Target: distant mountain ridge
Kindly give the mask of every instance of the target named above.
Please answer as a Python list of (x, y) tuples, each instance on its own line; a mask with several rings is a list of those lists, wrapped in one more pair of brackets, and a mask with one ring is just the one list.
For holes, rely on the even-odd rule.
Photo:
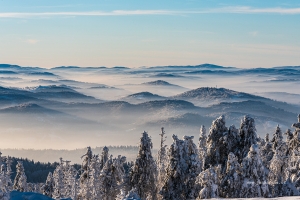
[(262, 98), (257, 96), (241, 92), (239, 92), (232, 90), (224, 88), (204, 87), (200, 87), (202, 88), (199, 88), (192, 90), (173, 96), (172, 98), (187, 99), (197, 99), (201, 100), (218, 99), (224, 99), (243, 98)]

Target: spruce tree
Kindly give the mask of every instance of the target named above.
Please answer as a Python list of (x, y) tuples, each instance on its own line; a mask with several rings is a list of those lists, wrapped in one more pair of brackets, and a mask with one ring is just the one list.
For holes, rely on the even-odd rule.
[(197, 199), (204, 199), (217, 198), (219, 197), (219, 193), (218, 186), (219, 180), (217, 169), (219, 167), (215, 166), (213, 167), (211, 167), (200, 173), (197, 178), (197, 182), (196, 182), (201, 188), (201, 189), (198, 195)]
[(1, 164), (0, 179), (0, 199), (3, 200), (9, 200), (10, 198), (11, 184), (12, 184), (10, 176), (11, 174), (10, 166), (9, 162), (12, 160), (9, 161), (10, 157), (8, 155), (7, 160), (7, 162), (5, 163), (9, 164), (9, 165), (6, 170), (3, 160), (4, 162), (4, 157), (1, 156), (2, 154), (0, 151), (0, 158), (2, 165)]
[(26, 177), (23, 165), (23, 162), (22, 161), (18, 161), (17, 164), (16, 169), (16, 173), (17, 173), (15, 177), (14, 182), (13, 189), (21, 192), (25, 192), (27, 189), (27, 177)]
[[(157, 161), (156, 161), (158, 177), (157, 178), (157, 190), (159, 190), (162, 188), (164, 179), (165, 179), (167, 163), (167, 156), (166, 149), (167, 145), (164, 144), (166, 138), (165, 134), (166, 134), (163, 127), (161, 129), (161, 134), (159, 134), (161, 138), (160, 139), (160, 148), (158, 152)], [(158, 194), (157, 198), (160, 199), (161, 199), (161, 196)]]
[(207, 149), (206, 145), (207, 145), (206, 143), (207, 139), (205, 126), (203, 124), (200, 128), (200, 133), (199, 140), (198, 151), (199, 157), (201, 164), (201, 171), (205, 170), (204, 169), (206, 156), (207, 156)]
[(51, 172), (48, 173), (50, 174), (48, 174), (46, 182), (42, 189), (43, 190), (43, 194), (52, 198), (52, 196), (54, 189), (54, 182), (53, 177)]
[(109, 149), (105, 146), (102, 151), (101, 155), (100, 164), (100, 170), (102, 170), (106, 162), (109, 158), (109, 153), (108, 155)]
[(277, 146), (283, 143), (283, 137), (282, 132), (278, 124), (275, 131), (275, 134), (274, 132), (273, 137), (271, 141), (273, 144), (273, 149), (276, 150)]
[(289, 175), (289, 177), (291, 181), (299, 191), (300, 185), (300, 113), (298, 116), (298, 122), (293, 124), (292, 127), (295, 128), (295, 129), (292, 135), (289, 133), (288, 132), (287, 146), (288, 144), (289, 165), (288, 169)]
[(269, 193), (265, 168), (260, 157), (259, 147), (255, 144), (253, 144), (250, 148), (247, 155), (243, 160), (241, 165), (242, 169), (242, 175), (243, 183), (241, 189), (241, 196), (239, 196), (243, 198), (264, 197), (269, 197)]
[(220, 186), (220, 190), (219, 192), (221, 197), (228, 198), (239, 198), (240, 196), (240, 190), (242, 183), (242, 177), (241, 172), (242, 172), (240, 164), (238, 163), (238, 159), (231, 151), (228, 156), (228, 158), (226, 168), (226, 172), (224, 177), (221, 182)]
[(65, 191), (64, 178), (64, 169), (63, 162), (62, 158), (60, 158), (60, 162), (59, 164), (56, 168), (53, 173), (54, 189), (53, 194), (52, 192), (52, 197), (56, 199), (65, 197), (64, 196)]
[(207, 154), (205, 162), (205, 169), (209, 168), (211, 166), (215, 166), (221, 164), (224, 168), (225, 166), (226, 162), (229, 151), (227, 144), (224, 140), (226, 140), (225, 136), (229, 135), (228, 134), (228, 129), (225, 125), (225, 118), (223, 115), (213, 121), (209, 131), (209, 134), (207, 138)]
[(240, 136), (239, 153), (238, 157), (240, 162), (246, 157), (248, 153), (251, 146), (255, 144), (257, 144), (257, 135), (256, 131), (255, 122), (253, 118), (248, 115), (245, 115), (241, 121), (240, 128)]
[(288, 157), (286, 156), (287, 150), (287, 146), (285, 143), (281, 142), (276, 144), (276, 148), (275, 153), (270, 163), (270, 171), (268, 176), (269, 184), (271, 185), (272, 189), (272, 196), (274, 197), (278, 196), (282, 196), (283, 192), (283, 185), (288, 176), (287, 170), (288, 166)]
[(196, 189), (195, 184), (196, 178), (201, 171), (201, 163), (199, 159), (197, 150), (196, 146), (193, 142), (193, 136), (184, 136), (184, 140), (179, 140), (177, 136), (173, 134), (173, 144), (170, 146), (168, 154), (168, 163), (164, 183), (160, 193), (164, 199), (195, 199), (198, 194), (197, 187)]
[(151, 139), (146, 132), (143, 132), (140, 141), (139, 151), (133, 167), (132, 168), (130, 175), (130, 182), (131, 188), (136, 188), (137, 190), (138, 195), (143, 199), (149, 198), (149, 197), (154, 200), (156, 197), (156, 178), (157, 172), (155, 162), (152, 156), (151, 148), (152, 149), (153, 148)]

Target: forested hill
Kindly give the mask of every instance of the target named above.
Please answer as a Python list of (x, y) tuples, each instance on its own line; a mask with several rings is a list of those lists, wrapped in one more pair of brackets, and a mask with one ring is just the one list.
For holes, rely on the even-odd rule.
[[(16, 169), (17, 161), (22, 161), (24, 167), (25, 173), (27, 177), (27, 181), (31, 183), (44, 183), (46, 180), (49, 173), (49, 172), (53, 173), (56, 168), (59, 164), (58, 162), (48, 163), (39, 162), (39, 161), (36, 162), (33, 160), (21, 158), (11, 157), (12, 162), (11, 169), (12, 167), (12, 172), (11, 176), (12, 180), (14, 180), (16, 175)], [(131, 165), (130, 162), (125, 162), (123, 166), (127, 174), (129, 171), (129, 169)], [(81, 165), (79, 164), (73, 164), (74, 167), (79, 173), (80, 171)], [(7, 161), (3, 158), (3, 162)]]
[[(77, 149), (70, 150), (62, 149), (41, 149), (43, 150), (37, 149), (1, 149), (1, 151), (4, 155), (8, 155), (14, 157), (27, 158), (30, 160), (34, 159), (33, 160), (42, 162), (46, 163), (49, 162), (53, 163), (58, 162), (60, 157), (67, 160), (71, 160), (73, 164), (74, 163), (78, 163), (77, 164), (82, 162), (81, 155), (84, 155), (86, 148), (79, 148)], [(111, 155), (116, 156), (121, 155), (126, 156), (127, 160), (128, 161), (132, 161), (136, 159), (137, 154), (138, 150), (138, 146), (130, 146), (132, 145), (127, 146), (123, 145), (119, 146), (110, 146), (110, 145), (106, 147), (108, 147)], [(95, 152), (96, 155), (101, 153), (103, 146), (102, 147), (98, 147), (92, 148), (93, 152)], [(156, 154), (157, 150), (154, 150), (154, 154)]]
[[(12, 157), (11, 159), (12, 161), (12, 166), (11, 164), (12, 171), (12, 175), (11, 176), (13, 181), (16, 175), (16, 169), (17, 161), (22, 161), (25, 171), (25, 173), (27, 177), (27, 181), (33, 183), (42, 183), (46, 181), (47, 176), (49, 173), (49, 172), (53, 173), (55, 169), (59, 164), (58, 162), (50, 163), (51, 162), (46, 163), (40, 162), (39, 161), (35, 162), (32, 160), (21, 158)], [(74, 164), (74, 166), (77, 170), (80, 169), (80, 165), (78, 164)]]

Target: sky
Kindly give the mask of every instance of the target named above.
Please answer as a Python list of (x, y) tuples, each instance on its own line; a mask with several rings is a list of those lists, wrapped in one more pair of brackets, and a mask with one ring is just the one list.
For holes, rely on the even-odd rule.
[(109, 67), (120, 66), (132, 67), (172, 65), (194, 65), (207, 63), (244, 68), (284, 66), (289, 65), (300, 65), (300, 0), (243, 0), (225, 0), (221, 1), (211, 0), (153, 0), (149, 1), (133, 0), (50, 0), (0, 0), (0, 63), (15, 64), (23, 66), (35, 66), (49, 68), (59, 66), (105, 66)]

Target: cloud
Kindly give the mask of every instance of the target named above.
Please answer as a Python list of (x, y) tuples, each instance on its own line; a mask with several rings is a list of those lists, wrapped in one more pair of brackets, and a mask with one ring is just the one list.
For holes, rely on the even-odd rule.
[(25, 41), (26, 43), (31, 44), (35, 44), (39, 42), (38, 40), (34, 39), (29, 39)]
[(265, 14), (300, 14), (300, 7), (298, 8), (284, 8), (280, 7), (272, 8), (255, 8), (244, 6), (237, 6), (235, 7), (225, 7), (216, 9), (212, 9), (211, 12), (222, 13), (227, 13), (246, 14), (260, 14), (258, 13)]
[(255, 8), (243, 6), (235, 6), (233, 7), (224, 7), (208, 9), (198, 10), (139, 10), (116, 10), (107, 12), (101, 11), (95, 11), (73, 12), (44, 12), (30, 13), (14, 12), (0, 13), (0, 18), (22, 18), (43, 17), (67, 16), (119, 16), (142, 15), (174, 15), (197, 14), (221, 13), (244, 14), (300, 14), (300, 8), (284, 8), (280, 7), (272, 8)]

